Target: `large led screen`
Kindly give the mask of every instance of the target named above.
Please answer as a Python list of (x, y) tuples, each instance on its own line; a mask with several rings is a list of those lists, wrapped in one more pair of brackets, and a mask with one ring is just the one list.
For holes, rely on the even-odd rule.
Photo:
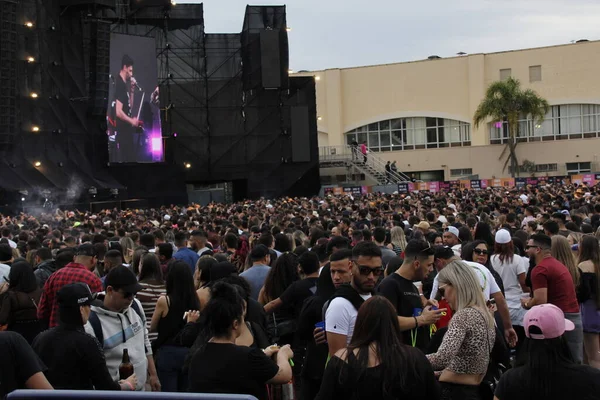
[(159, 89), (157, 85), (157, 63), (155, 42), (154, 38), (129, 35), (111, 34), (110, 57), (109, 101), (107, 111), (107, 130), (109, 150), (109, 163), (118, 163), (163, 162), (164, 158), (163, 144), (161, 128)]

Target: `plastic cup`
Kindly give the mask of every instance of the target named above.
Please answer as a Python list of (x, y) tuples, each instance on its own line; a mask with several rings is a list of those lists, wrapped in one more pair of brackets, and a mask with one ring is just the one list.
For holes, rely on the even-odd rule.
[(325, 329), (325, 321), (320, 321), (322, 322), (319, 322), (315, 324), (315, 328), (318, 328), (324, 331)]

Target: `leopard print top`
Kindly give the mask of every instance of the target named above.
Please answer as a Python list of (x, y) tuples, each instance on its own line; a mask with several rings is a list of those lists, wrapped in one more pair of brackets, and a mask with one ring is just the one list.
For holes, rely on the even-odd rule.
[(481, 311), (471, 307), (468, 307), (454, 314), (449, 324), (448, 329), (437, 352), (426, 356), (432, 364), (434, 370), (441, 370), (445, 369), (458, 374), (485, 374), (488, 366), (490, 352), (494, 345), (495, 337), (495, 328), (486, 328)]

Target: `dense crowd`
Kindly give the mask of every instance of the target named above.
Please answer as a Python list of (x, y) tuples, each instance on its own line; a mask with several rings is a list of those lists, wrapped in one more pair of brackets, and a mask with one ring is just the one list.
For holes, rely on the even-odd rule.
[(600, 399), (600, 189), (596, 187), (551, 185), (514, 189), (496, 188), (430, 193), (349, 195), (248, 201), (233, 203), (90, 212), (56, 210), (53, 214), (2, 216), (0, 232), (0, 398), (16, 389), (127, 390), (249, 394), (261, 399), (530, 399)]

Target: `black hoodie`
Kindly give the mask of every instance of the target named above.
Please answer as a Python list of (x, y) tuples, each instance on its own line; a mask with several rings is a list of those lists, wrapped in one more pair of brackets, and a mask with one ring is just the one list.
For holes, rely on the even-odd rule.
[(39, 288), (43, 288), (47, 280), (56, 270), (56, 265), (54, 260), (50, 259), (43, 262), (39, 264), (34, 272)]

